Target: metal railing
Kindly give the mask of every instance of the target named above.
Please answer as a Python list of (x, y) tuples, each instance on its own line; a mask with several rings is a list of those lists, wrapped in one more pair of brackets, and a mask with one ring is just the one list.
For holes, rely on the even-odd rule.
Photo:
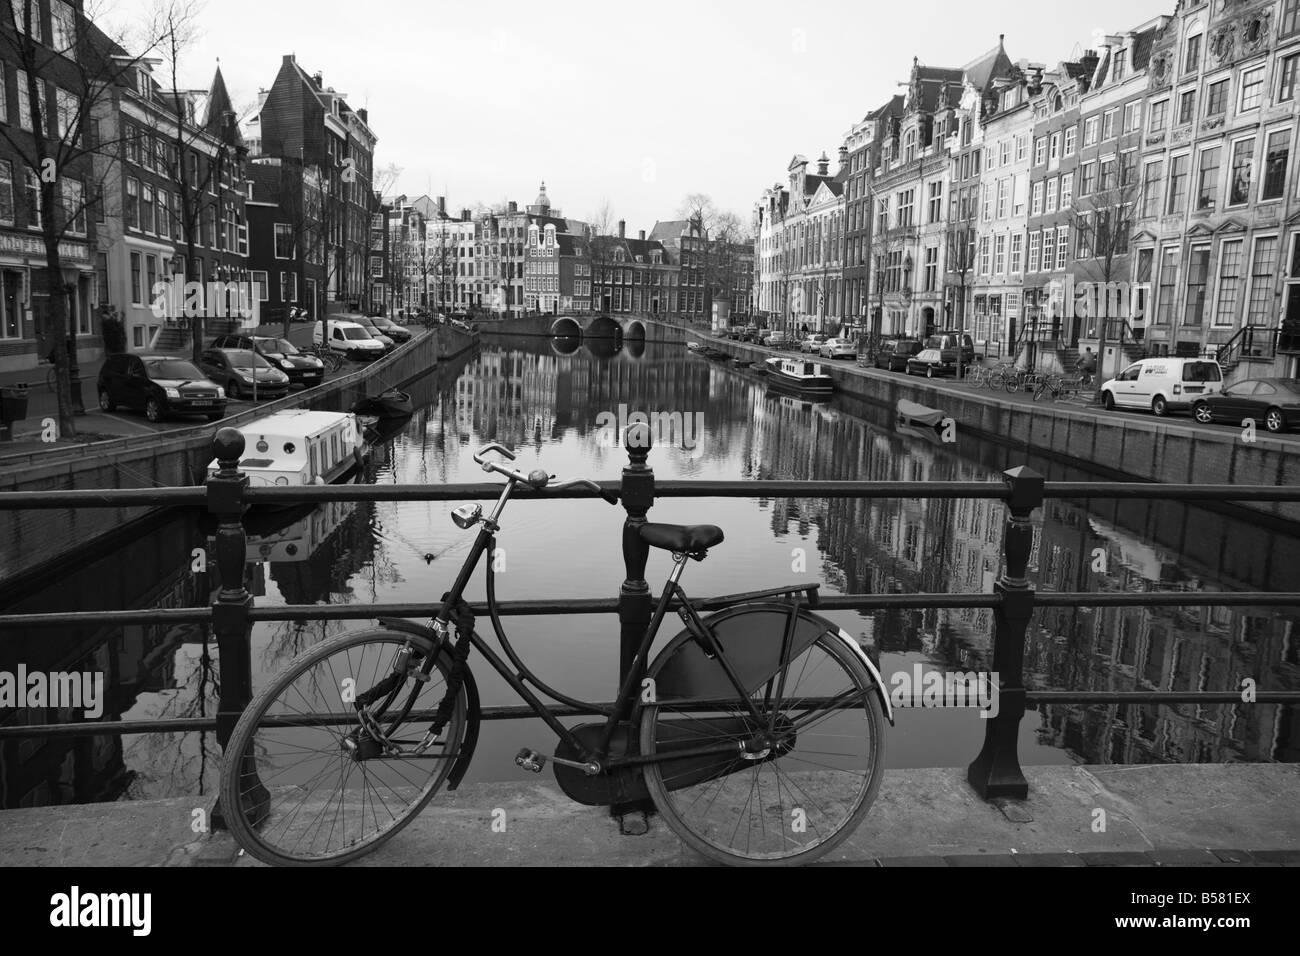
[[(998, 676), (998, 712), (985, 721), (985, 744), (968, 769), (968, 781), (982, 798), (1025, 798), (1028, 788), (1018, 756), (1019, 724), (1029, 704), (1236, 703), (1244, 699), (1237, 691), (1126, 691), (1030, 690), (1024, 682), (1025, 638), (1032, 613), (1038, 607), (1265, 606), (1300, 607), (1300, 592), (1037, 592), (1028, 578), (1033, 542), (1031, 514), (1048, 499), (1133, 499), (1195, 501), (1297, 501), (1297, 487), (1098, 482), (1049, 482), (1025, 465), (1004, 472), (1001, 481), (657, 481), (647, 461), (651, 446), (649, 426), (633, 424), (624, 439), (630, 460), (618, 481), (601, 482), (602, 490), (616, 492), (626, 512), (621, 541), (626, 576), (615, 599), (517, 600), (499, 604), (502, 615), (618, 614), (620, 625), (620, 686), (633, 669), (645, 669), (634, 653), (651, 619), (653, 598), (645, 573), (650, 548), (637, 533), (658, 498), (709, 497), (751, 498), (998, 499), (1006, 505), (1002, 571), (991, 593), (908, 593), (824, 595), (818, 601), (820, 610), (987, 608), (994, 612), (992, 671)], [(353, 501), (438, 501), (498, 498), (498, 484), (253, 487), (238, 467), (244, 450), (244, 437), (235, 429), (220, 429), (212, 446), (220, 468), (200, 487), (0, 493), (0, 510), (201, 506), (217, 521), (215, 556), (222, 585), (211, 607), (0, 614), (0, 632), (82, 626), (210, 624), (223, 668), (216, 717), (109, 721), (0, 727), (0, 740), (9, 738), (215, 730), (223, 749), (252, 693), (251, 625), (266, 621), (372, 620), (379, 617), (430, 618), (441, 610), (438, 602), (334, 606), (308, 605), (257, 607), (245, 586), (246, 535), (242, 520), (246, 506)], [(595, 498), (598, 493), (581, 487), (537, 494), (521, 488), (516, 497)], [(1300, 691), (1262, 690), (1253, 693), (1257, 703), (1300, 703)], [(484, 719), (509, 719), (533, 716), (529, 707), (484, 707)], [(697, 602), (705, 609), (721, 608), (724, 599), (712, 598)], [(553, 707), (557, 716), (581, 713), (570, 707)]]

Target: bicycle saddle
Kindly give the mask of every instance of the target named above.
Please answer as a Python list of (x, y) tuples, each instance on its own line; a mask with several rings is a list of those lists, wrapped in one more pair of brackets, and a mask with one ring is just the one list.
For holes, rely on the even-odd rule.
[(648, 523), (640, 527), (639, 533), (642, 541), (651, 546), (679, 553), (698, 554), (722, 542), (724, 538), (723, 530), (713, 525), (679, 525), (659, 523)]

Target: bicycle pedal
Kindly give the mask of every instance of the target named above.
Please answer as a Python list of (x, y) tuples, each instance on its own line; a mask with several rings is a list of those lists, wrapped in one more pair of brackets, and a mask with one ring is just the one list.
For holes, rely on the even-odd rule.
[(518, 766), (535, 773), (541, 773), (546, 761), (546, 757), (528, 748), (522, 748), (515, 758), (515, 761)]

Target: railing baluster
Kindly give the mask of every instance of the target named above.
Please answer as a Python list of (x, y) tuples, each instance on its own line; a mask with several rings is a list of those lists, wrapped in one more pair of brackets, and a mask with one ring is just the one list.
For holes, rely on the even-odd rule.
[[(207, 479), (207, 508), (219, 523), (216, 533), (216, 559), (222, 585), (213, 606), (213, 630), (217, 638), (221, 680), (217, 722), (217, 737), (224, 753), (237, 721), (252, 697), (251, 636), (250, 610), (254, 599), (244, 586), (246, 537), (242, 522), (248, 478), (239, 471), (239, 463), (245, 449), (245, 438), (237, 429), (226, 427), (218, 430), (212, 448), (218, 463), (218, 472)], [(245, 813), (256, 826), (266, 817), (269, 805), (269, 794), (257, 776), (254, 759), (250, 753), (243, 762), (241, 790)], [(213, 816), (213, 828), (225, 828), (221, 806), (216, 806)]]
[(1044, 477), (1025, 465), (1005, 471), (1007, 518), (1004, 539), (1004, 569), (994, 591), (1002, 600), (994, 612), (995, 630), (992, 666), (998, 677), (997, 715), (987, 719), (983, 749), (968, 769), (968, 781), (980, 796), (986, 800), (1002, 797), (1025, 799), (1029, 786), (1019, 764), (1017, 744), (1020, 723), (1026, 708), (1023, 668), (1025, 635), (1034, 607), (1035, 593), (1026, 576), (1032, 550), (1033, 532), (1030, 515), (1043, 501)]

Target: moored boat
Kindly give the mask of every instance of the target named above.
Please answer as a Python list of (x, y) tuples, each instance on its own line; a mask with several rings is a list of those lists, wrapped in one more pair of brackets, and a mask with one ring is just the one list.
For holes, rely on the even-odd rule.
[(392, 388), (378, 395), (358, 400), (352, 407), (352, 412), (359, 415), (371, 415), (381, 418), (402, 418), (411, 416), (414, 410), (411, 398), (408, 393)]
[[(337, 483), (347, 479), (363, 462), (367, 448), (357, 415), (350, 413), (290, 409), (257, 419), (239, 428), (245, 439), (245, 457), (240, 461), (239, 470), (248, 476), (250, 487), (296, 486)], [(209, 464), (209, 474), (216, 474), (216, 460)]]
[(777, 356), (766, 360), (768, 381), (775, 386), (792, 390), (804, 394), (829, 394), (835, 389), (832, 377), (821, 364), (800, 359)]
[(898, 423), (901, 424), (937, 428), (944, 422), (947, 417), (941, 410), (933, 409), (905, 399), (897, 402), (896, 410)]

